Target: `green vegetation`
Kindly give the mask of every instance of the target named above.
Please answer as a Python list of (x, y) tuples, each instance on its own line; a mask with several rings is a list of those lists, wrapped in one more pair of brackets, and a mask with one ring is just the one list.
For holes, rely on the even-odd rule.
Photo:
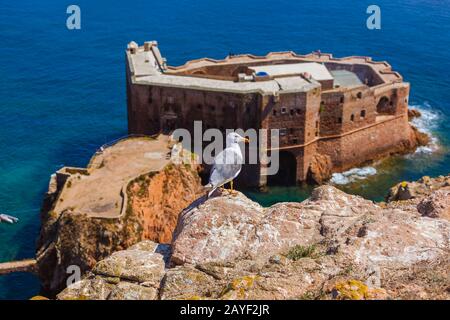
[(287, 258), (296, 261), (303, 258), (310, 257), (308, 258), (313, 258), (317, 257), (316, 246), (314, 245), (307, 246), (297, 245), (290, 249), (286, 255)]

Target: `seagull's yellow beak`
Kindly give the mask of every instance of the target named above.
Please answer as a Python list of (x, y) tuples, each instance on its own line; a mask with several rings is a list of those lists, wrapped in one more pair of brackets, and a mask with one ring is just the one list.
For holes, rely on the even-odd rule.
[(243, 137), (243, 141), (246, 143), (250, 143), (250, 139)]

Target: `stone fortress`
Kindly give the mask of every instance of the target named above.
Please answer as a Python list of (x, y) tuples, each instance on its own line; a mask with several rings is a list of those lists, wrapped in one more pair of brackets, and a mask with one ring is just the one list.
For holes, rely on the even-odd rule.
[(320, 183), (332, 173), (346, 170), (392, 154), (408, 152), (415, 149), (418, 143), (417, 132), (408, 122), (408, 107), (409, 85), (387, 62), (376, 62), (367, 57), (354, 56), (336, 59), (330, 54), (317, 52), (301, 56), (293, 52), (272, 52), (265, 56), (243, 55), (231, 55), (222, 60), (205, 58), (190, 61), (179, 67), (168, 66), (159, 49), (157, 41), (150, 41), (139, 47), (135, 42), (129, 43), (126, 53), (128, 124), (130, 134), (146, 134), (169, 133), (177, 128), (186, 128), (192, 132), (194, 121), (202, 121), (204, 130), (209, 128), (228, 129), (280, 129), (280, 170), (276, 176), (265, 176), (263, 166), (249, 165), (243, 169), (241, 180), (248, 185), (260, 186), (272, 183), (295, 183), (301, 181), (314, 181)]

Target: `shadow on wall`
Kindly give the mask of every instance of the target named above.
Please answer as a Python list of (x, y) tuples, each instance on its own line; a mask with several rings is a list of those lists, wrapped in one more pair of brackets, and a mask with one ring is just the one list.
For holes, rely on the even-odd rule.
[(296, 184), (296, 180), (297, 162), (295, 156), (291, 152), (285, 151), (280, 151), (279, 156), (279, 169), (277, 174), (268, 176), (267, 182), (269, 186), (272, 185), (291, 186)]

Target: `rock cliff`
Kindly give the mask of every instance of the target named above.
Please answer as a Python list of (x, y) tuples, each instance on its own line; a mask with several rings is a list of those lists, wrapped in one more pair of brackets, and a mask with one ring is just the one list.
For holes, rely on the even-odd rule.
[(67, 209), (59, 213), (53, 210), (55, 203), (60, 197), (60, 193), (53, 189), (47, 194), (41, 215), (42, 223), (40, 236), (38, 240), (37, 261), (43, 292), (50, 296), (62, 290), (66, 285), (66, 280), (70, 274), (66, 269), (72, 265), (79, 267), (82, 274), (90, 270), (98, 261), (107, 257), (116, 251), (122, 250), (145, 239), (149, 239), (162, 243), (169, 243), (180, 212), (200, 195), (201, 187), (200, 181), (195, 168), (187, 165), (178, 165), (168, 164), (160, 171), (143, 174), (126, 184), (126, 209), (123, 215), (116, 217), (93, 217), (72, 208)]
[(156, 244), (148, 241), (114, 254), (96, 265), (81, 282), (70, 286), (58, 295), (58, 299), (388, 299), (450, 299), (449, 268), (450, 230), (448, 193), (444, 182), (440, 187), (433, 188), (426, 194), (417, 196), (414, 201), (408, 200), (376, 204), (357, 196), (353, 196), (327, 185), (316, 188), (310, 198), (300, 203), (280, 203), (266, 209), (239, 193), (233, 195), (226, 192), (214, 198), (198, 200), (181, 213), (172, 241), (170, 256)]

